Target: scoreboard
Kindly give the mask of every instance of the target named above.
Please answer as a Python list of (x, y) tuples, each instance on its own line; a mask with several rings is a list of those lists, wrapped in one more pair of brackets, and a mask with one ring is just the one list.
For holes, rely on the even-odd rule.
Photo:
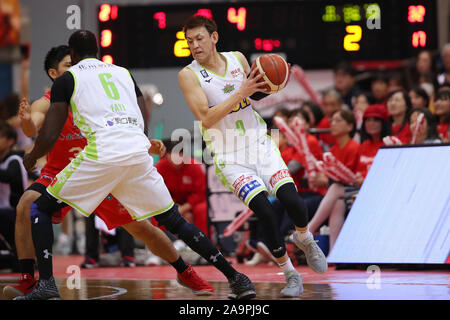
[(284, 54), (289, 62), (298, 64), (307, 69), (316, 68), (330, 68), (340, 61), (395, 60), (409, 58), (416, 55), (422, 49), (436, 50), (437, 46), (437, 25), (436, 0), (406, 0), (346, 1), (303, 0), (299, 1), (256, 1), (170, 5), (117, 5), (109, 2), (98, 6), (98, 35), (102, 60), (131, 68), (177, 67), (189, 64), (192, 60), (182, 28), (189, 17), (196, 14), (212, 18), (217, 22), (219, 36), (218, 51), (240, 51), (249, 59), (255, 54), (275, 52)]

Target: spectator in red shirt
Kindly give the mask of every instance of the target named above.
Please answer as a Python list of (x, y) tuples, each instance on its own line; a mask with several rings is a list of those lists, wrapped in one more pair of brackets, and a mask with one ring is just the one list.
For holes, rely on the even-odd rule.
[[(335, 157), (348, 168), (354, 172), (356, 172), (358, 161), (358, 156), (359, 144), (352, 139), (356, 129), (356, 120), (352, 111), (348, 110), (338, 110), (332, 115), (331, 122), (331, 134), (335, 136), (337, 143), (329, 150)], [(317, 174), (314, 178), (310, 178), (310, 185), (318, 187), (322, 187), (330, 185), (326, 194), (321, 202), (317, 211), (311, 221), (309, 222), (308, 227), (311, 232), (316, 232), (326, 219), (332, 216), (333, 212), (345, 210), (345, 203), (338, 200), (345, 195), (345, 187), (343, 183), (330, 180), (323, 174)], [(335, 222), (330, 219), (329, 223), (330, 227), (330, 243), (334, 243), (337, 235), (331, 233), (331, 227)]]
[[(317, 125), (317, 129), (330, 129), (331, 125), (330, 120), (332, 114), (336, 111), (342, 109), (343, 105), (343, 101), (340, 93), (337, 90), (333, 89), (325, 93), (322, 104), (322, 108), (325, 116), (321, 120)], [(318, 135), (323, 150), (328, 151), (336, 142), (335, 137), (330, 133), (322, 133)]]
[(434, 103), (434, 109), (438, 124), (437, 125), (437, 129), (440, 137), (443, 142), (450, 142), (449, 132), (450, 116), (450, 90), (440, 90), (436, 95)]
[(408, 122), (408, 116), (407, 116), (412, 108), (412, 106), (410, 98), (406, 91), (402, 90), (395, 90), (389, 94), (386, 105), (388, 113), (389, 113), (392, 130), (393, 135), (400, 139), (403, 144), (408, 144), (411, 139), (411, 133)]
[(183, 151), (178, 152), (174, 148), (177, 144), (173, 142), (166, 142), (167, 153), (165, 157), (160, 160), (155, 166), (163, 178), (168, 189), (174, 201), (178, 206), (179, 211), (188, 222), (194, 224), (208, 236), (211, 234), (208, 231), (207, 207), (206, 188), (206, 175), (204, 167), (193, 158), (188, 158), (183, 160)]

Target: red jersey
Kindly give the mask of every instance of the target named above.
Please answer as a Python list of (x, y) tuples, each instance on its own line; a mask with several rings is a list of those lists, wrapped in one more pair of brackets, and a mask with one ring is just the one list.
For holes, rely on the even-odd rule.
[(358, 157), (359, 143), (352, 139), (349, 140), (349, 141), (343, 148), (339, 148), (339, 144), (335, 144), (329, 151), (336, 157), (336, 159), (343, 163), (346, 167), (355, 172), (358, 164)]
[[(79, 129), (75, 126), (71, 112), (69, 111), (67, 120), (58, 139), (52, 149), (47, 155), (46, 158), (47, 162), (41, 171), (41, 176), (44, 175), (54, 177), (68, 165), (72, 159), (76, 157), (76, 154), (83, 150), (87, 143), (86, 139), (82, 135)], [(44, 95), (45, 99), (50, 97), (50, 91)]]
[(358, 154), (358, 163), (357, 167), (356, 172), (361, 174), (361, 176), (365, 178), (373, 162), (379, 148), (384, 145), (383, 141), (373, 141), (369, 139), (362, 143), (359, 147)]
[[(323, 141), (326, 144), (331, 147), (332, 146), (336, 143), (336, 138), (330, 133), (323, 133), (319, 134), (319, 140)], [(318, 129), (329, 129), (331, 128), (330, 117), (326, 116), (325, 117), (324, 116), (316, 127)]]
[(201, 202), (206, 202), (206, 175), (203, 166), (192, 158), (190, 164), (183, 165), (180, 169), (175, 169), (166, 158), (162, 158), (155, 166), (163, 178), (168, 189), (175, 203), (180, 204), (188, 203), (193, 207)]
[[(293, 146), (289, 146), (284, 148), (281, 155), (286, 165), (291, 161), (294, 160), (302, 164), (303, 168), (302, 168), (294, 175), (292, 177), (297, 187), (299, 193), (308, 192), (313, 192), (321, 194), (326, 194), (326, 188), (320, 188), (317, 190), (312, 190), (305, 181), (307, 181), (306, 170), (306, 161), (305, 157), (297, 152)], [(308, 134), (306, 135), (307, 143), (311, 152), (317, 160), (323, 160), (323, 154), (322, 149), (318, 140), (314, 135)]]
[(409, 144), (411, 140), (412, 136), (410, 128), (408, 123), (407, 122), (401, 130), (400, 131), (401, 124), (397, 125), (393, 125), (391, 126), (392, 128), (393, 135), (397, 137), (401, 140), (402, 144)]
[(449, 127), (449, 123), (440, 122), (437, 126), (437, 130), (440, 138), (441, 140), (448, 139), (449, 137), (449, 132), (448, 134)]

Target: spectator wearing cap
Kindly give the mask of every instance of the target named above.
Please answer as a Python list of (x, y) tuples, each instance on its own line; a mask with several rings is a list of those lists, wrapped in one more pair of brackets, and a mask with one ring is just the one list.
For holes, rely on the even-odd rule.
[(391, 135), (391, 127), (389, 121), (389, 116), (384, 106), (382, 105), (371, 105), (366, 110), (363, 117), (363, 124), (361, 134), (361, 144), (358, 151), (358, 163), (356, 171), (358, 178), (354, 186), (360, 187), (363, 181), (366, 176), (379, 148), (384, 145), (383, 140), (384, 137)]
[(406, 91), (402, 90), (395, 90), (389, 94), (386, 104), (388, 114), (389, 112), (391, 126), (393, 135), (400, 139), (403, 144), (408, 144), (411, 139), (411, 133), (408, 122), (408, 115), (412, 107), (410, 98)]
[(362, 127), (363, 117), (365, 111), (369, 105), (371, 105), (375, 103), (372, 94), (369, 92), (360, 92), (356, 97), (353, 111), (355, 116), (356, 122), (356, 132), (353, 138), (353, 139), (359, 143), (361, 142), (360, 132)]

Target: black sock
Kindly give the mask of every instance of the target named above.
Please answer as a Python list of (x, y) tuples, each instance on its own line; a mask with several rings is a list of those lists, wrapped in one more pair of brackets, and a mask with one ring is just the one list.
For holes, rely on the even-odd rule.
[(182, 258), (181, 255), (175, 262), (171, 263), (170, 264), (175, 268), (177, 272), (181, 274), (182, 273), (189, 267)]
[(40, 212), (34, 202), (31, 206), (32, 226), (33, 243), (34, 243), (37, 262), (39, 274), (39, 278), (48, 280), (52, 276), (53, 272), (52, 267), (52, 248), (54, 239), (53, 232), (53, 228), (50, 214)]
[(177, 235), (179, 239), (183, 240), (190, 248), (216, 267), (219, 270), (229, 279), (234, 277), (237, 273), (237, 272), (229, 263), (218, 249), (214, 247), (214, 246), (208, 237), (196, 226), (187, 222), (180, 214), (176, 206), (175, 206), (168, 211), (154, 217), (158, 221), (159, 225), (164, 225), (172, 234)]
[(34, 268), (35, 260), (33, 259), (20, 259), (19, 262), (19, 267), (20, 271), (22, 274), (26, 273), (31, 275), (34, 279)]

